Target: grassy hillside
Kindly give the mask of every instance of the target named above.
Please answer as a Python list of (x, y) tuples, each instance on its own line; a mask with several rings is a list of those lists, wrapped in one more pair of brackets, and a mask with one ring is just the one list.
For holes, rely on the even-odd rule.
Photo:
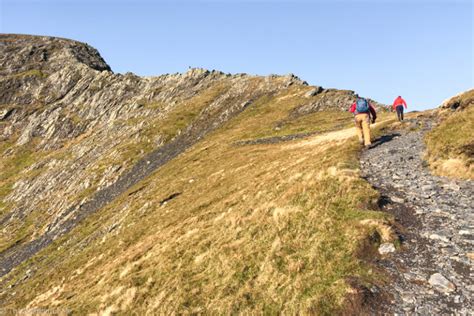
[(434, 172), (439, 175), (468, 179), (474, 179), (474, 89), (448, 100), (440, 113), (440, 124), (429, 133), (426, 138), (427, 152), (427, 159)]
[[(23, 211), (22, 217), (10, 222), (0, 232), (0, 252), (19, 242), (29, 240), (46, 230), (57, 215), (53, 213), (62, 209), (66, 203), (74, 204), (91, 197), (97, 190), (116, 180), (120, 174), (131, 168), (139, 159), (157, 147), (168, 142), (186, 129), (206, 107), (229, 89), (230, 84), (223, 81), (199, 90), (199, 94), (177, 103), (170, 109), (159, 103), (147, 103), (139, 101), (140, 111), (135, 111), (129, 116), (124, 118), (120, 117), (110, 122), (108, 126), (102, 123), (100, 127), (64, 142), (61, 147), (52, 149), (42, 149), (39, 145), (44, 137), (36, 137), (24, 144), (18, 145), (19, 132), (14, 134), (0, 144), (0, 168), (7, 171), (0, 173), (0, 216), (4, 216), (16, 208), (25, 208), (25, 204), (33, 209), (29, 212)], [(70, 186), (66, 186), (55, 178), (62, 175), (76, 182)], [(76, 115), (77, 108), (72, 107), (62, 111), (65, 117)], [(28, 196), (8, 198), (15, 188), (21, 193), (28, 192)], [(85, 120), (78, 117), (73, 125), (78, 126)], [(53, 197), (63, 194), (59, 204)], [(94, 157), (94, 151), (101, 151)], [(84, 165), (80, 166), (82, 160)]]
[[(70, 232), (1, 279), (0, 301), (5, 308), (59, 307), (69, 309), (79, 314), (102, 312), (106, 314), (187, 313), (291, 313), (331, 314), (343, 310), (347, 296), (354, 292), (348, 281), (356, 279), (359, 283), (374, 282), (378, 277), (361, 261), (360, 250), (370, 240), (391, 239), (387, 216), (376, 211), (377, 192), (359, 177), (358, 155), (360, 147), (354, 137), (334, 137), (317, 135), (351, 126), (351, 116), (342, 112), (319, 112), (303, 116), (290, 115), (303, 102), (308, 86), (293, 86), (278, 94), (263, 96), (253, 102), (252, 106), (179, 156), (130, 189), (113, 202), (89, 217)], [(243, 141), (296, 134), (313, 133), (313, 138), (268, 144), (243, 145)], [(155, 129), (146, 129), (147, 137), (154, 138), (162, 132), (168, 133), (168, 126)], [(184, 119), (195, 115), (192, 105), (189, 113), (175, 112)]]

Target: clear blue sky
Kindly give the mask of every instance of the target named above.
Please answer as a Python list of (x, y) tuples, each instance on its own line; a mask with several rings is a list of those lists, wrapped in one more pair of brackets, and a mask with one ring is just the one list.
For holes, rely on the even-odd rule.
[(186, 71), (188, 66), (201, 67), (235, 73), (243, 72), (262, 75), (294, 73), (311, 84), (331, 88), (349, 89), (388, 104), (400, 93), (414, 110), (435, 107), (448, 97), (473, 87), (474, 64), (473, 59), (473, 5), (471, 0), (429, 0), (318, 1), (288, 0), (154, 1), (68, 0), (58, 1), (36, 0), (0, 0), (0, 32), (50, 35), (76, 39), (96, 47), (115, 72), (133, 72), (139, 75), (154, 75)]

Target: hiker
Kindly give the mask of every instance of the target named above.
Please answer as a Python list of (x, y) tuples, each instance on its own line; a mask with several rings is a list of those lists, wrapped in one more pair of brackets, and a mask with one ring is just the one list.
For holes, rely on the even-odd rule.
[(357, 134), (359, 138), (359, 142), (367, 147), (371, 146), (370, 126), (370, 122), (375, 123), (376, 119), (376, 113), (375, 108), (371, 105), (369, 101), (363, 98), (357, 98), (356, 102), (353, 103), (349, 111), (354, 114), (355, 123), (356, 129)]
[(404, 117), (403, 115), (404, 109), (403, 107), (407, 108), (407, 106), (405, 100), (400, 96), (398, 96), (395, 100), (393, 104), (393, 110), (396, 110), (398, 119), (399, 121), (403, 121)]

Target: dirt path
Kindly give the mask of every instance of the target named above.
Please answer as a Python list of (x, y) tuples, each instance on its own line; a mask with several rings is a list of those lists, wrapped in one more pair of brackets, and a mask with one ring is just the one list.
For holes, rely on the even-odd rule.
[[(348, 128), (327, 133), (310, 137), (306, 140), (297, 142), (298, 143), (289, 144), (287, 148), (295, 148), (307, 146), (313, 146), (318, 145), (325, 142), (336, 141), (341, 141), (356, 136), (356, 131), (355, 127), (350, 127), (352, 128)], [(383, 120), (385, 121), (378, 122), (374, 124), (371, 124), (371, 128), (374, 128), (390, 120)]]
[(430, 173), (422, 159), (424, 149), (423, 135), (431, 126), (432, 122), (413, 119), (406, 122), (413, 131), (401, 131), (383, 136), (373, 149), (364, 151), (361, 158), (361, 167), (364, 177), (382, 193), (381, 205), (384, 210), (393, 214), (400, 225), (402, 245), (399, 250), (385, 255), (379, 264), (388, 271), (392, 278), (391, 282), (382, 289), (394, 298), (384, 313), (403, 315), (474, 315), (471, 297), (474, 297), (473, 272), (472, 273), (474, 234), (474, 181), (460, 181), (434, 176)]

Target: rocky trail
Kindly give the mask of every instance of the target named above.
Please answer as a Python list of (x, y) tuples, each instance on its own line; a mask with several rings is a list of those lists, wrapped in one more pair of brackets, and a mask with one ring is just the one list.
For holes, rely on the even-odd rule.
[(389, 244), (382, 245), (378, 252), (384, 253), (377, 264), (390, 273), (391, 280), (381, 289), (390, 296), (391, 303), (384, 312), (399, 315), (474, 315), (471, 298), (474, 294), (473, 275), (472, 271), (474, 232), (474, 182), (454, 180), (432, 175), (422, 159), (424, 149), (423, 136), (434, 125), (429, 118), (405, 120), (404, 125), (408, 125), (407, 129), (393, 132), (381, 137), (370, 150), (364, 151), (361, 157), (361, 166), (363, 175), (381, 194), (380, 206), (385, 211), (394, 215), (397, 222), (401, 245), (397, 251)]

